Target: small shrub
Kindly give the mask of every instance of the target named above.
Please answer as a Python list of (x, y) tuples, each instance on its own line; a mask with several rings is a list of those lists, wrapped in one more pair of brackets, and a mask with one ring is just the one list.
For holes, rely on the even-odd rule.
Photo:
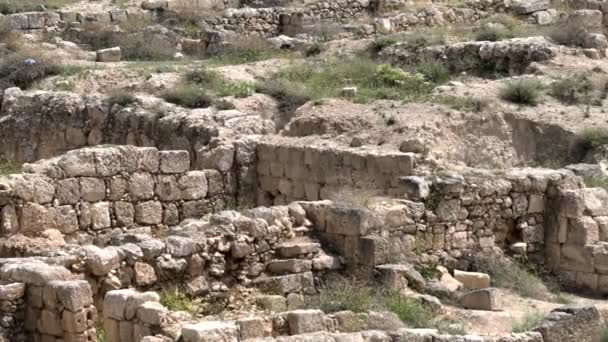
[(294, 82), (283, 78), (279, 78), (275, 80), (267, 80), (256, 84), (256, 91), (260, 93), (264, 93), (277, 99), (280, 103), (283, 111), (289, 112), (293, 111), (312, 99), (307, 90), (301, 83)]
[(133, 95), (127, 92), (116, 92), (109, 95), (107, 100), (111, 108), (114, 105), (126, 106), (133, 103), (137, 102), (137, 98)]
[(582, 141), (582, 143), (587, 149), (591, 149), (599, 147), (608, 144), (608, 129), (604, 128), (596, 127), (598, 128), (587, 128), (580, 131), (579, 135)]
[(548, 289), (537, 274), (526, 269), (517, 263), (493, 258), (481, 261), (480, 267), (482, 271), (490, 273), (493, 285), (497, 287), (509, 289), (524, 297), (532, 298), (542, 300), (551, 300), (552, 296)]
[(321, 44), (317, 43), (316, 43), (311, 46), (307, 48), (304, 52), (305, 57), (311, 57), (316, 56), (322, 53), (323, 51), (323, 47)]
[(527, 312), (521, 320), (514, 321), (512, 324), (512, 333), (521, 333), (525, 332), (530, 331), (536, 327), (541, 324), (544, 319), (544, 315), (540, 312)]
[(460, 110), (478, 112), (482, 112), (486, 110), (490, 105), (490, 100), (486, 98), (476, 98), (446, 95), (444, 96), (434, 96), (433, 101), (443, 104), (451, 108), (456, 110)]
[(20, 164), (4, 158), (0, 158), (0, 176), (1, 176), (20, 173), (21, 169), (21, 165)]
[(231, 83), (227, 82), (222, 85), (218, 95), (225, 96), (233, 96), (238, 98), (242, 98), (250, 96), (255, 92), (255, 84), (249, 82), (245, 82)]
[(404, 323), (413, 328), (420, 328), (429, 327), (433, 318), (432, 312), (418, 300), (404, 296), (398, 293), (391, 293), (386, 295), (383, 301), (386, 308), (396, 314)]
[(444, 31), (433, 29), (418, 29), (402, 36), (402, 41), (409, 47), (414, 49), (418, 49), (430, 46), (437, 45), (446, 44), (446, 36)]
[(377, 55), (379, 53), (385, 48), (393, 45), (399, 42), (400, 42), (399, 36), (392, 35), (394, 36), (387, 36), (379, 38), (376, 38), (372, 43), (371, 42), (367, 48), (367, 49), (371, 54), (373, 56)]
[(566, 104), (589, 103), (593, 89), (593, 83), (588, 74), (576, 74), (574, 75), (567, 76), (556, 81), (551, 84), (551, 89), (550, 94), (562, 102)]
[(105, 330), (102, 322), (99, 322), (97, 325), (96, 330), (96, 334), (97, 342), (106, 342)]
[(419, 73), (425, 77), (425, 79), (436, 84), (441, 84), (447, 82), (450, 78), (450, 73), (447, 67), (440, 63), (421, 63), (416, 66), (416, 72)]
[(195, 85), (187, 84), (176, 86), (175, 89), (165, 92), (162, 96), (165, 101), (187, 108), (205, 108), (210, 106), (212, 102), (212, 99), (205, 90)]
[(223, 83), (223, 78), (219, 73), (203, 68), (199, 68), (194, 70), (187, 73), (185, 77), (187, 82), (207, 87), (211, 88), (215, 88)]
[(508, 39), (515, 38), (516, 34), (508, 29), (499, 27), (493, 27), (489, 28), (484, 28), (477, 32), (475, 38), (476, 41), (491, 41), (493, 42)]
[(533, 106), (538, 104), (540, 100), (542, 88), (542, 84), (538, 81), (534, 80), (521, 79), (523, 80), (511, 81), (505, 84), (500, 90), (500, 97), (505, 100), (513, 103)]
[(195, 304), (191, 298), (182, 292), (178, 290), (171, 291), (165, 291), (161, 292), (160, 297), (160, 303), (168, 309), (174, 311), (185, 311), (193, 315), (197, 314), (199, 311), (199, 307)]

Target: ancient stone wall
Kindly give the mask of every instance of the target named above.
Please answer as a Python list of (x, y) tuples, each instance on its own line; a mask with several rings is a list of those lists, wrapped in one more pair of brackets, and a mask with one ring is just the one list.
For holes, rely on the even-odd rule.
[(355, 189), (373, 191), (377, 194), (400, 196), (399, 183), (398, 177), (412, 175), (416, 159), (415, 154), (395, 152), (390, 153), (382, 152), (368, 152), (356, 150), (326, 148), (309, 146), (282, 144), (272, 144), (261, 142), (257, 146), (257, 157), (258, 205), (273, 203), (282, 204), (297, 200), (305, 200), (312, 201), (329, 198), (337, 193), (345, 192), (349, 189)]
[(145, 226), (175, 225), (185, 218), (200, 217), (215, 210), (223, 209), (230, 203), (234, 203), (234, 193), (225, 186), (222, 174), (217, 170), (190, 171), (190, 157), (187, 151), (159, 151), (155, 148), (136, 148), (127, 146), (74, 150), (60, 157), (24, 166), (25, 174), (12, 175), (2, 179), (2, 235), (7, 236), (17, 234), (36, 236), (48, 229), (55, 229), (76, 240), (110, 232), (114, 228), (126, 229)]
[(555, 199), (561, 189), (578, 186), (577, 177), (566, 171), (524, 171), (501, 176), (469, 177), (456, 176), (436, 178), (426, 182), (420, 177), (404, 177), (404, 192), (417, 200), (385, 200), (381, 205), (372, 205), (372, 210), (342, 206), (329, 202), (301, 203), (314, 223), (314, 227), (323, 239), (332, 243), (351, 265), (375, 266), (407, 260), (417, 256), (449, 265), (480, 252), (492, 252), (493, 247), (501, 247), (506, 250), (519, 244), (530, 261), (543, 263), (545, 232), (548, 218), (556, 214), (552, 211), (546, 211), (545, 204)]
[(540, 62), (548, 60), (557, 55), (558, 47), (552, 44), (543, 37), (531, 37), (529, 38), (518, 38), (495, 42), (465, 42), (439, 46), (432, 46), (419, 49), (413, 49), (404, 44), (397, 44), (383, 50), (380, 55), (384, 60), (394, 65), (403, 66), (411, 65), (423, 61), (435, 61), (446, 64), (449, 68), (455, 71), (473, 71), (481, 65), (485, 65), (490, 70), (495, 70), (499, 72), (508, 72), (515, 75), (523, 73), (532, 62)]

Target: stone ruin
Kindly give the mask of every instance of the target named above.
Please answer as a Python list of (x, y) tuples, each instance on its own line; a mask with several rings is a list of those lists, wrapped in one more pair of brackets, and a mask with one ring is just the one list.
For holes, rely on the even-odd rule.
[[(328, 315), (319, 310), (301, 310), (301, 294), (314, 293), (320, 276), (340, 270), (361, 269), (377, 272), (381, 282), (397, 288), (406, 285), (424, 293), (432, 288), (407, 262), (414, 253), (427, 260), (462, 269), (474, 254), (508, 251), (560, 274), (568, 286), (600, 293), (608, 293), (607, 207), (608, 195), (604, 189), (582, 188), (580, 178), (568, 170), (519, 169), (502, 174), (478, 173), (423, 177), (414, 175), (416, 156), (410, 153), (368, 154), (249, 141), (253, 185), (232, 180), (237, 154), (233, 148), (221, 158), (198, 160), (209, 169), (193, 170), (188, 151), (159, 151), (155, 148), (112, 146), (74, 150), (55, 158), (24, 165), (22, 174), (5, 177), (1, 183), (2, 230), (0, 272), (4, 340), (17, 341), (96, 341), (96, 321), (103, 321), (106, 342), (159, 341), (243, 341), (573, 341), (562, 336), (581, 336), (583, 342), (591, 324), (600, 325), (600, 316), (595, 307), (557, 311), (535, 332), (496, 337), (438, 335), (432, 330), (388, 327), (386, 313), (371, 312), (361, 317), (345, 312)], [(255, 302), (273, 314), (219, 321), (200, 321), (165, 308), (153, 290), (170, 283), (180, 283), (188, 294), (212, 301)], [(338, 187), (363, 191), (379, 188), (384, 200), (369, 210), (327, 200)], [(491, 288), (468, 291), (460, 300), (464, 307), (491, 310), (496, 309)], [(269, 206), (237, 211), (229, 210), (237, 201), (241, 184), (254, 191), (256, 203)], [(254, 288), (272, 288), (275, 295), (247, 295)], [(362, 320), (361, 331), (347, 332), (352, 320)], [(454, 275), (466, 284), (470, 276), (465, 272)]]

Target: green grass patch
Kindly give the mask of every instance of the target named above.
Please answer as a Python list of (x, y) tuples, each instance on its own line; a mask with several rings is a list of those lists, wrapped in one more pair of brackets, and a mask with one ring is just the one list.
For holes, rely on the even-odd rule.
[(418, 300), (404, 296), (398, 293), (388, 293), (383, 299), (385, 308), (394, 313), (405, 323), (410, 327), (415, 328), (426, 328), (432, 326), (431, 323), (433, 316), (432, 311), (425, 306)]
[(540, 312), (528, 312), (519, 320), (514, 321), (512, 324), (512, 333), (521, 333), (530, 331), (536, 327), (541, 324), (545, 316)]
[(342, 96), (341, 92), (344, 87), (357, 86), (357, 95), (352, 99), (356, 102), (365, 103), (375, 99), (383, 99), (407, 101), (417, 100), (429, 95), (435, 85), (419, 73), (410, 73), (386, 64), (379, 64), (368, 58), (358, 57), (352, 58), (336, 59), (315, 64), (308, 64), (294, 65), (280, 71), (264, 82), (258, 83), (258, 91), (295, 103), (304, 100), (319, 100), (325, 98), (337, 98)]
[(604, 176), (596, 176), (594, 177), (586, 177), (584, 180), (586, 186), (590, 188), (603, 188), (608, 190), (608, 177)]
[(608, 327), (604, 327), (599, 331), (598, 336), (598, 341), (601, 342), (608, 342)]
[(540, 103), (543, 88), (543, 84), (538, 80), (521, 79), (519, 80), (508, 82), (501, 87), (499, 94), (502, 99), (516, 104), (534, 106)]
[(212, 103), (212, 98), (205, 89), (195, 85), (189, 84), (182, 84), (162, 94), (162, 98), (166, 101), (187, 108), (204, 108), (209, 107)]
[(265, 40), (261, 38), (247, 37), (233, 39), (227, 43), (229, 44), (216, 53), (206, 56), (205, 61), (212, 65), (234, 65), (250, 63), (265, 60), (277, 58), (285, 58), (290, 59), (298, 56), (295, 52), (282, 49), (278, 49), (273, 47)]
[(508, 289), (524, 297), (542, 300), (554, 300), (554, 296), (549, 289), (543, 282), (539, 275), (535, 272), (527, 269), (515, 262), (507, 262), (503, 260), (493, 259), (487, 259), (480, 262), (480, 266), (481, 270), (491, 275), (492, 285), (496, 287)]

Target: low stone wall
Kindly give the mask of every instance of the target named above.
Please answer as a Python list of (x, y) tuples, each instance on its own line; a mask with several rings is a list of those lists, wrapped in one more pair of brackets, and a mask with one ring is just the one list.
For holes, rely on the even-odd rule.
[(568, 306), (555, 309), (545, 317), (544, 321), (537, 327), (534, 330), (542, 334), (542, 341), (547, 342), (567, 342), (571, 341), (584, 342), (592, 342), (597, 341), (602, 329), (605, 325), (604, 320), (597, 308), (593, 306), (583, 307), (577, 307)]
[(445, 64), (454, 71), (469, 71), (474, 73), (479, 67), (484, 65), (498, 71), (505, 71), (515, 75), (523, 73), (532, 62), (540, 62), (548, 60), (556, 56), (559, 48), (542, 37), (531, 37), (529, 38), (517, 38), (495, 42), (464, 42), (447, 45), (433, 46), (418, 49), (412, 49), (403, 44), (397, 44), (383, 50), (380, 54), (382, 59), (394, 65), (403, 66), (411, 65), (423, 61), (434, 61)]
[(258, 204), (282, 204), (297, 200), (305, 200), (312, 201), (329, 198), (337, 193), (346, 192), (350, 189), (373, 191), (379, 194), (401, 196), (402, 192), (399, 188), (399, 177), (413, 174), (417, 157), (412, 153), (388, 152), (367, 152), (354, 149), (340, 149), (284, 144), (273, 144), (261, 142), (257, 146), (257, 156)]
[(139, 148), (124, 146), (116, 147), (83, 149), (71, 151), (60, 157), (24, 166), (25, 174), (7, 176), (1, 180), (2, 188), (2, 236), (19, 234), (35, 236), (49, 229), (54, 229), (75, 240), (109, 232), (113, 228), (131, 228), (145, 226), (175, 225), (185, 218), (201, 217), (207, 213), (225, 208), (228, 203), (234, 203), (234, 195), (227, 194), (222, 175), (218, 170), (190, 171), (190, 157), (187, 151), (159, 151), (155, 148)]
[(103, 325), (105, 340), (107, 342), (132, 342), (141, 341), (143, 337), (156, 335), (160, 333), (161, 325), (165, 325), (167, 320), (168, 310), (159, 303), (159, 295), (154, 292), (139, 293), (131, 289), (109, 291), (105, 296), (103, 304)]

